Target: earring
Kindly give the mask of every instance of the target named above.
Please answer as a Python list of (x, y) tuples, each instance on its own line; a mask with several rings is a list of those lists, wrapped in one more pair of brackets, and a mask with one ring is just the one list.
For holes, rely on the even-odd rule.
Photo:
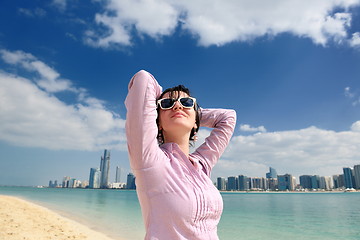
[(193, 138), (195, 142), (198, 140), (197, 132), (195, 132)]
[(163, 144), (164, 142), (163, 135), (162, 134), (162, 130), (159, 130), (158, 133), (157, 138), (159, 145)]

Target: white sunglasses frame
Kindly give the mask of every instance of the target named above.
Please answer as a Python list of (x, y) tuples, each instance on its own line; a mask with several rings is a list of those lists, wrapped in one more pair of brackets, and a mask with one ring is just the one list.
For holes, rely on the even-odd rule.
[[(182, 97), (177, 99), (176, 100), (171, 107), (167, 108), (163, 108), (161, 105), (161, 101), (167, 99), (171, 99), (169, 98), (164, 98), (157, 100), (157, 104), (160, 108), (160, 109), (164, 110), (168, 110), (173, 108), (175, 106), (176, 102), (179, 102), (182, 107), (189, 109), (195, 107), (196, 103), (196, 98), (192, 97)], [(184, 106), (180, 101), (180, 99), (184, 99), (182, 98), (188, 98), (192, 99), (194, 103), (193, 106), (189, 107)]]

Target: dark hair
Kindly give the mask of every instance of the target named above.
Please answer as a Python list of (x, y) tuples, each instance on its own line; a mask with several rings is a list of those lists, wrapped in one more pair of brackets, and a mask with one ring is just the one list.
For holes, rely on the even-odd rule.
[[(169, 93), (169, 97), (172, 98), (178, 97), (180, 94), (180, 92), (183, 92), (189, 96), (191, 96), (190, 94), (190, 90), (184, 86), (183, 85), (180, 85), (164, 90), (157, 100), (161, 99), (167, 93)], [(192, 129), (190, 135), (189, 139), (190, 141), (190, 145), (192, 146), (195, 139), (194, 138), (195, 135), (198, 131), (200, 126), (201, 112), (200, 108), (196, 100), (194, 107), (195, 113), (195, 119), (197, 127)], [(157, 137), (159, 145), (163, 143), (164, 143), (164, 138), (161, 130), (159, 129), (158, 128), (158, 133)], [(160, 109), (157, 105), (157, 110), (158, 116), (156, 120), (157, 126), (159, 127), (159, 115)]]

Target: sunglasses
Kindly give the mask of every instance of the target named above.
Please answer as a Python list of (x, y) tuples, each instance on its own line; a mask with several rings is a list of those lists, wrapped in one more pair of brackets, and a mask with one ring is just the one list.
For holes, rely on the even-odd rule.
[(171, 98), (167, 98), (159, 99), (157, 102), (161, 109), (165, 110), (173, 108), (173, 107), (177, 101), (178, 102), (185, 108), (193, 108), (197, 99), (190, 97), (180, 97), (182, 98), (175, 99)]

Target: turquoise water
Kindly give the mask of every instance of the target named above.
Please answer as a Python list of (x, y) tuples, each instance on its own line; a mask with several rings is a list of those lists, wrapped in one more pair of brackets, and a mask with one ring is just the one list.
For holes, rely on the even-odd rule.
[[(273, 239), (282, 240), (288, 239), (297, 240), (304, 239), (321, 240), (342, 239), (351, 240), (360, 239), (360, 193), (222, 193), (224, 204), (224, 211), (218, 229), (220, 240), (242, 239), (247, 240)], [(104, 232), (115, 239), (122, 237), (133, 240), (143, 239), (144, 231), (140, 208), (135, 191), (117, 190), (64, 189), (5, 187), (0, 187), (0, 194), (4, 194), (18, 196), (46, 206), (87, 225), (96, 230)]]

